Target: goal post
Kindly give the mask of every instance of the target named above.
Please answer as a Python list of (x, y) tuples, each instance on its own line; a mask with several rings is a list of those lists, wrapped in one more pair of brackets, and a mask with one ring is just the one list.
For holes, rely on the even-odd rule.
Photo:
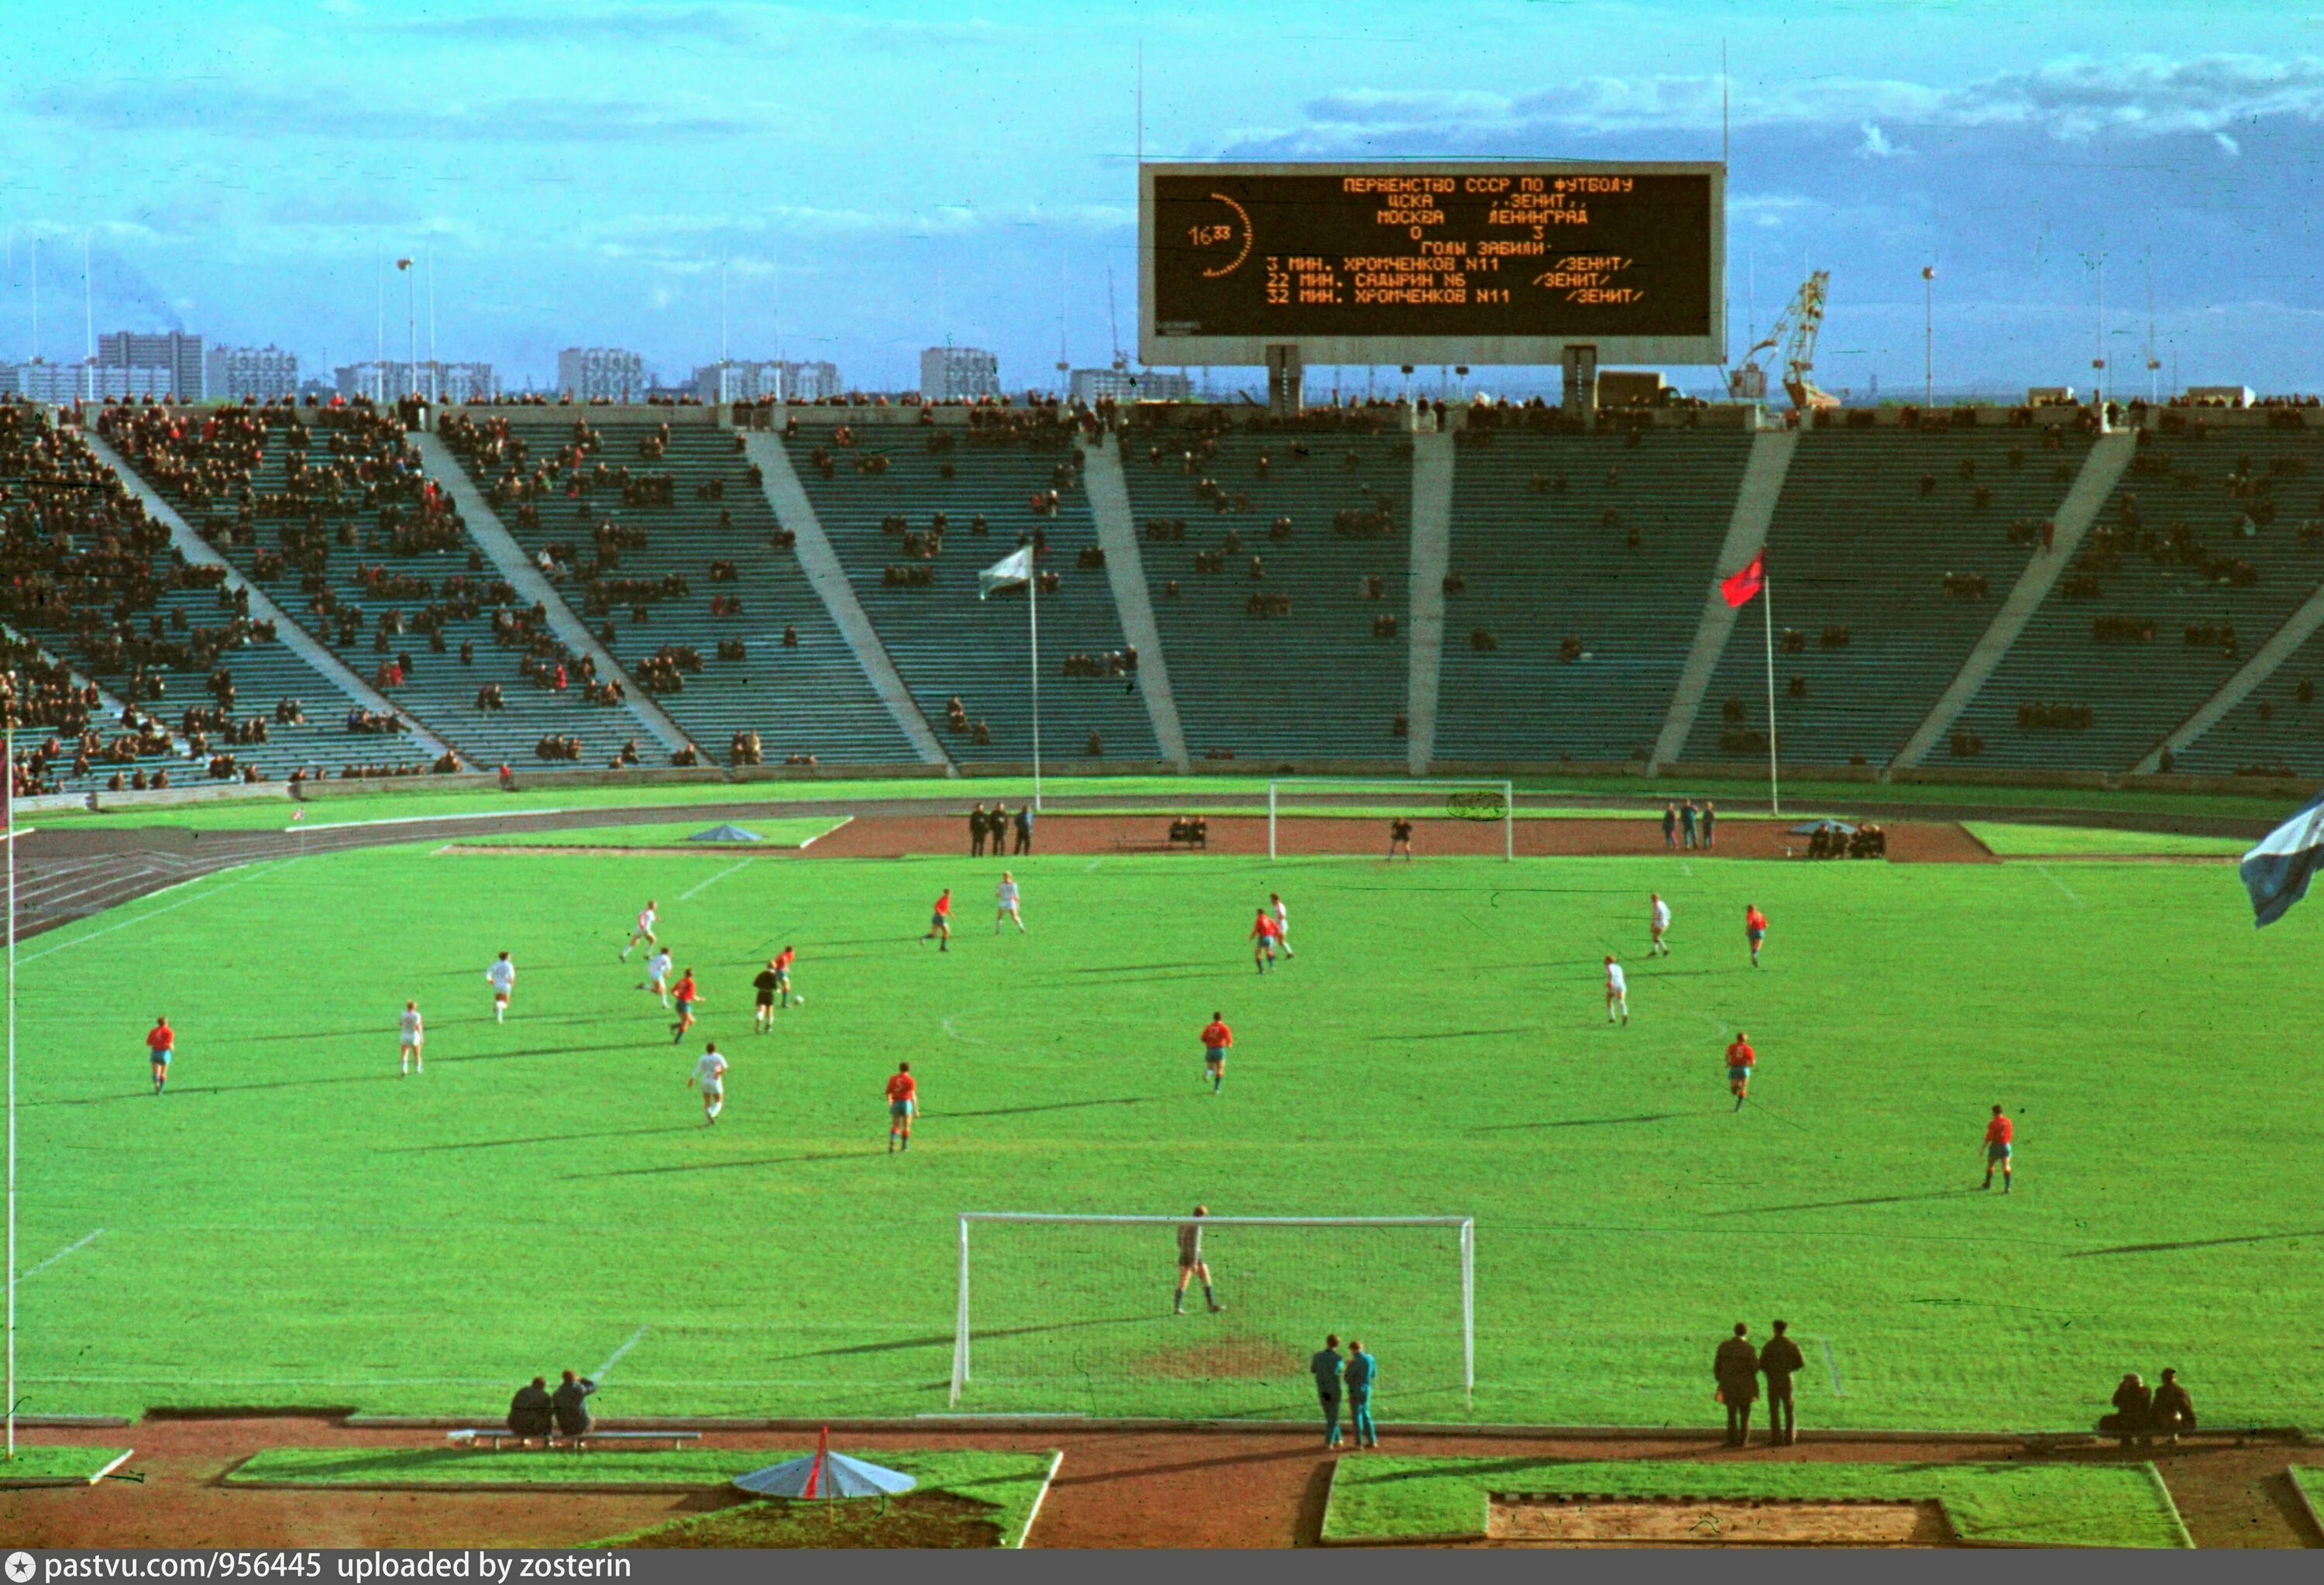
[(1385, 779), (1302, 778), (1270, 780), (1268, 788), (1268, 856), (1271, 862), (1278, 858), (1278, 819), (1281, 815), (1297, 813), (1303, 805), (1324, 812), (1352, 798), (1370, 797), (1387, 807), (1416, 815), (1448, 816), (1502, 825), (1504, 860), (1514, 861), (1515, 802), (1513, 782), (1508, 779), (1479, 779), (1408, 777)]
[[(949, 1402), (957, 1410), (975, 1383), (976, 1406), (996, 1413), (1077, 1412), (1191, 1417), (1312, 1413), (1306, 1362), (1328, 1333), (1367, 1341), (1402, 1416), (1434, 1404), (1471, 1405), (1475, 1386), (1474, 1219), (1465, 1216), (1203, 1216), (965, 1212), (957, 1214), (955, 1327)], [(1190, 1250), (1201, 1266), (1181, 1266)]]

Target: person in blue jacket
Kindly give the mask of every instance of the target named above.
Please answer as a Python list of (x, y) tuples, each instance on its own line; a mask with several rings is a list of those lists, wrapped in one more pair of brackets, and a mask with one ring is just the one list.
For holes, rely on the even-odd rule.
[(1370, 1404), (1379, 1377), (1376, 1356), (1365, 1350), (1360, 1340), (1351, 1339), (1342, 1377), (1358, 1446), (1377, 1449), (1379, 1442)]

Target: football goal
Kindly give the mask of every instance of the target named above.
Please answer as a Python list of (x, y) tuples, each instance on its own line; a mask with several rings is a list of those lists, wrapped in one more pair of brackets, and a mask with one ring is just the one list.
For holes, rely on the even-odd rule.
[(1379, 1361), (1384, 1399), (1392, 1395), (1397, 1418), (1425, 1418), (1432, 1406), (1456, 1414), (1471, 1401), (1475, 1384), (1474, 1223), (1471, 1217), (1206, 1217), (972, 1212), (958, 1214), (957, 1298), (950, 1404), (985, 1412), (1296, 1417), (1314, 1412), (1309, 1360), (1329, 1334), (1362, 1341)]
[(1268, 792), (1268, 858), (1278, 857), (1278, 816), (1302, 814), (1354, 818), (1360, 813), (1383, 818), (1456, 818), (1501, 826), (1503, 858), (1514, 861), (1514, 791), (1510, 780), (1423, 778), (1370, 779), (1303, 778), (1269, 781)]

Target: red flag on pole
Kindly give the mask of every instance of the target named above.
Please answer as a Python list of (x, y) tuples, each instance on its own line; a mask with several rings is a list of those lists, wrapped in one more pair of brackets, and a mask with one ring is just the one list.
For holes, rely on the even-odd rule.
[(1765, 583), (1764, 549), (1746, 567), (1722, 581), (1720, 587), (1726, 603), (1731, 607), (1738, 608), (1746, 604), (1760, 592)]
[(824, 1475), (828, 1451), (828, 1429), (826, 1424), (821, 1431), (816, 1457), (801, 1496), (805, 1498), (813, 1498), (819, 1495), (820, 1487)]

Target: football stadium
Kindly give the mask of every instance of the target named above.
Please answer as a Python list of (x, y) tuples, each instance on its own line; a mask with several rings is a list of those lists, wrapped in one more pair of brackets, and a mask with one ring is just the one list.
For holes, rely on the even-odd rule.
[[(373, 361), (327, 390), (219, 356), (177, 372), (124, 332), (81, 363), (22, 364), (0, 410), (0, 640), (7, 667), (8, 1421), (0, 1538), (27, 1548), (2324, 1546), (2318, 1093), (2303, 1074), (2324, 911), (2299, 905), (2324, 843), (2324, 409), (2181, 374), (2144, 310), (2058, 375), (1951, 392), (1934, 375), (1936, 266), (1910, 276), (1900, 328), (1852, 325), (1848, 267), (1753, 254), (1749, 326), (1738, 271), (1770, 172), (1722, 142), (1525, 150), (1144, 144), (1135, 158), (1110, 167), (1130, 334), (1105, 366), (1001, 382), (947, 338), (896, 379), (718, 357), (694, 383), (652, 382), (590, 347), (530, 390), (435, 358), (435, 255), (399, 256), (360, 287)], [(97, 268), (32, 224), (12, 245), (94, 318)], [(1889, 396), (1842, 381), (1832, 336), (1898, 341)], [(1034, 302), (1042, 281), (956, 262), (949, 291)]]

